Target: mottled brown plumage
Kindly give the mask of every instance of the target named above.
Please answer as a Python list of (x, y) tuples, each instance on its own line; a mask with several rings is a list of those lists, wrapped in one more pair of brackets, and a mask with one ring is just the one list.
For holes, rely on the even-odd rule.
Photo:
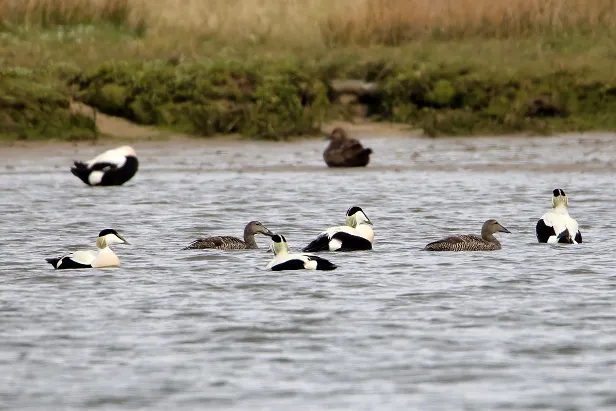
[(481, 236), (473, 235), (458, 235), (450, 236), (440, 240), (427, 244), (424, 250), (433, 251), (491, 251), (501, 249), (501, 243), (492, 235), (497, 232), (502, 232), (509, 233), (511, 232), (501, 225), (494, 219), (490, 219), (483, 224), (482, 229)]
[(345, 131), (341, 128), (335, 128), (329, 136), (330, 143), (323, 153), (323, 157), (326, 163), (330, 167), (365, 167), (369, 162), (372, 151), (370, 148), (364, 148), (358, 140), (348, 137)]
[(216, 236), (198, 239), (183, 249), (218, 249), (227, 250), (250, 249), (257, 249), (258, 247), (254, 238), (255, 234), (263, 234), (271, 237), (274, 234), (261, 223), (257, 221), (252, 221), (246, 225), (244, 232), (244, 239), (242, 240), (236, 237), (228, 236)]

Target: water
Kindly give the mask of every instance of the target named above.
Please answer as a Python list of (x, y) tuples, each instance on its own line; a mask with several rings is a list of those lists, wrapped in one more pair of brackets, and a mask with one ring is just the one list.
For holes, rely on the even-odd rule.
[[(45, 145), (38, 149), (2, 148), (0, 158), (0, 331), (0, 409), (253, 409), (608, 410), (616, 408), (616, 299), (615, 248), (613, 200), (616, 145), (611, 134), (533, 139), (513, 138), (431, 140), (386, 137), (362, 138), (376, 152), (368, 169), (334, 170), (325, 168), (320, 157), (324, 142), (269, 143), (199, 142), (134, 144), (141, 161), (141, 171), (125, 187), (89, 188), (68, 172), (71, 159), (88, 159), (110, 146)], [(340, 267), (334, 272), (270, 272), (263, 269), (271, 258), (266, 237), (257, 237), (261, 250), (235, 252), (179, 250), (200, 235), (240, 235), (246, 222), (255, 218), (284, 236), (296, 250), (326, 227), (342, 224), (347, 207), (360, 204), (374, 223), (376, 242), (373, 252), (326, 255)], [(119, 269), (56, 271), (43, 259), (78, 249), (93, 248), (97, 233), (104, 228), (116, 228), (133, 245), (114, 247), (123, 264)], [(559, 186), (570, 196), (570, 213), (579, 221), (585, 242), (579, 246), (536, 245), (533, 226), (551, 203), (551, 191)], [(513, 234), (499, 234), (504, 250), (490, 253), (431, 253), (419, 251), (427, 242), (452, 233), (477, 233), (485, 219), (496, 218)]]

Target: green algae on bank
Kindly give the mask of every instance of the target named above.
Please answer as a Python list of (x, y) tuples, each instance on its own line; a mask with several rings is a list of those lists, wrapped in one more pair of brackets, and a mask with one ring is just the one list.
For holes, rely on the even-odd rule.
[(364, 62), (362, 66), (317, 64), (257, 62), (244, 63), (230, 62), (172, 64), (165, 62), (107, 64), (97, 69), (79, 74), (71, 80), (81, 101), (109, 114), (121, 116), (141, 124), (169, 127), (192, 134), (206, 136), (217, 134), (238, 133), (257, 138), (275, 139), (315, 133), (321, 122), (339, 117), (349, 111), (331, 86), (334, 79), (347, 77), (352, 73), (363, 73), (366, 81), (375, 80), (375, 92), (355, 96), (352, 102), (365, 107), (364, 113), (373, 119), (403, 123), (422, 130), (429, 135), (482, 135), (525, 132), (545, 134), (558, 131), (616, 130), (616, 121), (611, 114), (616, 108), (616, 88), (613, 84), (614, 76), (602, 76), (590, 69), (542, 71), (539, 75), (520, 72), (505, 72), (478, 65), (432, 65), (421, 63), (389, 67), (377, 78), (371, 73), (378, 62)]
[(70, 95), (68, 86), (55, 77), (45, 76), (37, 76), (25, 69), (1, 69), (0, 74), (0, 139), (11, 140), (59, 139), (72, 140), (94, 139), (96, 135), (96, 129), (94, 119), (73, 111), (70, 106)]
[(269, 139), (277, 139), (295, 135), (316, 134), (327, 111), (329, 101), (326, 95), (327, 89), (319, 79), (295, 69), (265, 70), (261, 67), (240, 64), (236, 62), (181, 65), (155, 61), (141, 64), (106, 64), (95, 70), (79, 74), (69, 83), (76, 88), (80, 101), (108, 114), (124, 117), (139, 124), (160, 126), (199, 136), (210, 136), (216, 134), (240, 133), (248, 136)]

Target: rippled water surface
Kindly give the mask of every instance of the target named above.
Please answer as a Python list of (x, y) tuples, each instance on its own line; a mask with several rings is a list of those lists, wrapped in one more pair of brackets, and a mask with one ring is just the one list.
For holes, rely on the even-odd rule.
[[(616, 144), (612, 134), (545, 138), (432, 139), (361, 136), (364, 143), (374, 149), (373, 161), (366, 169), (328, 170), (321, 161), (322, 140), (275, 144), (250, 142), (134, 143), (142, 165), (134, 179), (120, 188), (88, 188), (67, 170), (73, 159), (88, 159), (114, 145), (87, 146), (51, 145), (36, 149), (0, 148), (0, 409), (246, 409), (597, 410), (616, 409), (616, 303), (614, 183)], [(267, 252), (268, 238), (258, 237), (259, 251), (179, 250), (200, 235), (241, 235), (244, 225), (254, 218), (286, 236), (291, 248), (298, 249), (325, 227), (342, 224), (347, 207), (361, 205), (374, 224), (376, 240), (374, 251), (326, 255), (340, 267), (332, 272), (270, 272), (263, 269), (273, 255)], [(44, 258), (94, 246), (97, 233), (104, 228), (117, 228), (133, 245), (114, 247), (123, 264), (118, 269), (55, 271)], [(585, 243), (578, 246), (537, 245), (533, 225), (551, 205), (551, 191), (558, 186), (570, 196), (570, 214), (579, 221)], [(496, 218), (513, 234), (499, 234), (504, 249), (489, 253), (428, 253), (420, 250), (427, 242), (452, 233), (477, 233), (485, 219)]]

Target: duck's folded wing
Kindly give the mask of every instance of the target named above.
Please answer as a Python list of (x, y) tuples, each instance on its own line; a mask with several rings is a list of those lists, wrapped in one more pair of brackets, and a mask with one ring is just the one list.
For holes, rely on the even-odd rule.
[(308, 260), (309, 259), (305, 257), (300, 255), (288, 255), (283, 258), (276, 258), (269, 263), (267, 267), (274, 271), (295, 270), (306, 269), (305, 265)]
[[(572, 237), (576, 237), (579, 232), (579, 228), (578, 224), (576, 220), (568, 216), (565, 216), (564, 221), (565, 219), (565, 225)], [(581, 239), (581, 235), (580, 233), (580, 237)]]
[(355, 230), (357, 232), (340, 231), (336, 233), (332, 236), (332, 240), (337, 240), (341, 243), (337, 251), (349, 251), (368, 250), (372, 250), (372, 243), (367, 239), (363, 237), (359, 231)]
[(69, 258), (74, 261), (81, 264), (89, 265), (96, 259), (97, 255), (97, 253), (93, 251), (87, 250), (85, 251), (77, 251), (72, 254)]
[(330, 237), (327, 232), (322, 232), (313, 240), (306, 246), (301, 250), (305, 252), (309, 252), (328, 251), (329, 249), (329, 245)]
[(344, 154), (345, 157), (350, 159), (356, 157), (360, 155), (368, 154), (372, 152), (372, 150), (368, 148), (364, 148), (362, 144), (358, 141), (354, 139), (349, 140), (345, 141), (340, 149)]
[(232, 245), (239, 245), (244, 243), (238, 238), (230, 236), (216, 236), (212, 237), (202, 238), (194, 241), (184, 248), (184, 250), (189, 249), (203, 249), (222, 248), (226, 248)]
[(433, 241), (425, 246), (425, 249), (430, 250), (447, 250), (451, 248), (451, 245), (456, 244), (464, 243), (468, 241), (468, 239), (464, 238), (468, 236), (460, 235), (453, 235), (448, 237), (442, 238), (439, 240)]
[(91, 168), (97, 163), (102, 163), (111, 164), (118, 168), (122, 166), (126, 161), (126, 156), (121, 153), (118, 149), (112, 149), (114, 150), (109, 150), (92, 159), (87, 162), (87, 165)]
[(92, 263), (96, 257), (97, 253), (90, 251), (77, 251), (77, 252), (58, 258), (49, 258), (45, 260), (51, 264), (57, 269), (69, 269), (90, 268)]
[(118, 168), (116, 164), (108, 162), (96, 162), (91, 165), (90, 170), (93, 171), (105, 171), (114, 170)]
[(312, 255), (308, 255), (309, 256), (305, 256), (310, 260), (305, 263), (305, 268), (309, 268), (308, 264), (315, 263), (314, 268), (310, 267), (310, 269), (313, 269), (327, 271), (334, 270), (338, 267), (328, 260), (324, 258)]
[(467, 236), (461, 235), (456, 235), (447, 237), (431, 242), (425, 246), (427, 247), (425, 248), (431, 248), (431, 247), (443, 244), (455, 244), (464, 243), (468, 241), (469, 240), (464, 237), (468, 237)]
[[(566, 215), (556, 213), (552, 212), (548, 212), (543, 215), (541, 219), (547, 227), (552, 227), (554, 231), (554, 235), (558, 235), (568, 228), (567, 225), (567, 220), (573, 220)], [(569, 230), (573, 233), (577, 230), (577, 226), (575, 231)]]

